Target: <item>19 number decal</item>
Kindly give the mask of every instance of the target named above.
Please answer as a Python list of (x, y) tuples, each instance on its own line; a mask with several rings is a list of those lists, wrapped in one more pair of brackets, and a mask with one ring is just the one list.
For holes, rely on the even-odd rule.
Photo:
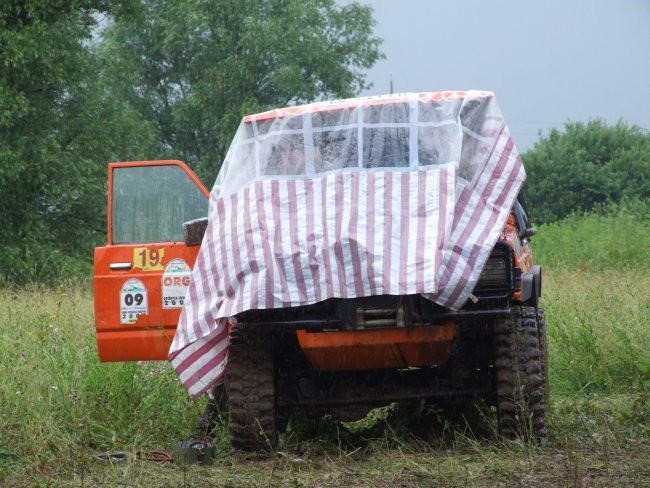
[(157, 267), (160, 262), (159, 250), (155, 249), (149, 249), (143, 248), (139, 254), (141, 258), (141, 268), (153, 267)]
[(144, 271), (161, 271), (164, 269), (163, 262), (164, 253), (165, 249), (163, 248), (156, 249), (148, 248), (134, 248), (133, 260), (135, 268), (140, 268)]

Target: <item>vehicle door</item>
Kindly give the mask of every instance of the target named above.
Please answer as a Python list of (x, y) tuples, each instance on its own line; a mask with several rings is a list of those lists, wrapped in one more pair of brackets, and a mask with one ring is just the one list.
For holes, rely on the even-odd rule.
[(165, 359), (175, 332), (199, 246), (187, 247), (183, 241), (183, 222), (207, 216), (209, 193), (190, 169), (181, 161), (147, 161), (143, 162), (110, 163), (108, 171), (108, 227), (107, 246), (95, 248), (94, 261), (94, 287), (95, 321), (98, 350), (101, 361), (124, 361)]

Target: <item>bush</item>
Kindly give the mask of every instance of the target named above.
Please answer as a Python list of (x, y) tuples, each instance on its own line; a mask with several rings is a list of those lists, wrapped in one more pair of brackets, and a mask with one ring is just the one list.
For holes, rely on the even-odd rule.
[(622, 122), (609, 126), (600, 120), (593, 120), (587, 123), (571, 122), (566, 124), (563, 132), (553, 128), (548, 136), (540, 139), (533, 148), (522, 155), (528, 176), (526, 191), (527, 200), (533, 211), (533, 220), (538, 223), (548, 223), (562, 219), (575, 212), (579, 213), (628, 198), (650, 199), (650, 133), (636, 126), (629, 126)]

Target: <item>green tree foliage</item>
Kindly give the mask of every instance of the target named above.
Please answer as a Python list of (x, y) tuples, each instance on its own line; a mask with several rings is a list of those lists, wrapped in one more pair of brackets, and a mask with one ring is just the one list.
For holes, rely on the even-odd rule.
[(343, 97), (357, 94), (365, 86), (362, 71), (380, 58), (378, 38), (372, 37), (371, 9), (354, 3), (340, 7), (331, 0), (191, 0), (183, 3), (169, 0), (5, 0), (0, 5), (0, 193), (3, 209), (0, 213), (0, 278), (16, 282), (57, 280), (89, 269), (93, 247), (105, 240), (106, 162), (167, 157), (189, 161), (208, 181), (212, 181), (242, 114), (324, 97)]
[(102, 57), (112, 80), (111, 87), (145, 119), (156, 122), (159, 144), (156, 157), (170, 156), (187, 161), (209, 184), (213, 181), (233, 135), (243, 115), (290, 104), (324, 98), (353, 96), (366, 87), (362, 70), (371, 67), (381, 56), (378, 48), (381, 41), (372, 35), (373, 21), (371, 8), (354, 3), (342, 6), (331, 0), (189, 0), (181, 2), (173, 0), (141, 0), (135, 14), (117, 17), (116, 22), (105, 30)]
[(600, 120), (593, 120), (587, 123), (573, 122), (566, 124), (563, 131), (554, 129), (522, 157), (528, 176), (526, 188), (526, 197), (534, 220), (538, 223), (558, 221), (574, 212), (588, 211), (626, 200), (642, 200), (650, 198), (650, 135), (647, 130), (620, 122), (610, 126)]
[(141, 156), (140, 149), (153, 139), (147, 123), (125, 103), (107, 93), (100, 78), (99, 64), (90, 50), (97, 15), (108, 10), (102, 0), (65, 1), (61, 0), (11, 0), (0, 3), (0, 192), (3, 210), (0, 214), (0, 274), (13, 281), (44, 280), (63, 277), (88, 259), (103, 227), (105, 202), (106, 160)]

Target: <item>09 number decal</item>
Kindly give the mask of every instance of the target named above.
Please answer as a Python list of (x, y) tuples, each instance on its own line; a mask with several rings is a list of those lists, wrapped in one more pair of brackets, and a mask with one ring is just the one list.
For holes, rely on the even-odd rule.
[(134, 294), (126, 293), (124, 296), (124, 301), (126, 306), (131, 306), (135, 303), (136, 305), (140, 305), (144, 302), (144, 298), (143, 294), (139, 293)]
[(120, 292), (120, 324), (135, 324), (140, 316), (148, 314), (148, 308), (147, 291), (142, 281), (135, 279), (128, 279), (122, 286)]

